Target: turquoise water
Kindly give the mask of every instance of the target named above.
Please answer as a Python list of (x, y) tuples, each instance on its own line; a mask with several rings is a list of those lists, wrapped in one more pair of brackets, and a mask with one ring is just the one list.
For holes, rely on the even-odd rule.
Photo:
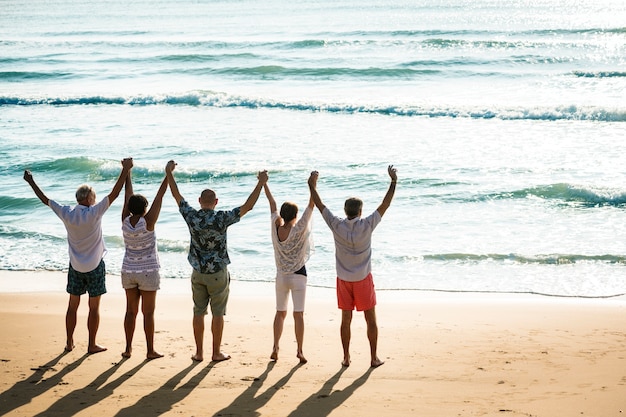
[[(626, 70), (626, 5), (620, 1), (408, 1), (376, 2), (192, 1), (100, 2), (63, 0), (2, 3), (0, 26), (0, 270), (64, 270), (68, 263), (64, 227), (49, 209), (40, 204), (21, 176), (28, 168), (49, 197), (71, 205), (76, 186), (88, 181), (102, 197), (112, 189), (122, 157), (135, 157), (135, 189), (152, 199), (169, 158), (179, 163), (176, 175), (183, 195), (194, 204), (203, 187), (215, 188), (224, 209), (243, 204), (254, 185), (256, 170), (269, 169), (271, 187), (278, 201), (289, 199), (303, 206), (308, 198), (306, 180), (311, 169), (320, 170), (319, 190), (326, 204), (339, 213), (345, 198), (356, 194), (365, 200), (365, 211), (376, 209), (387, 189), (386, 165), (395, 164), (400, 179), (395, 199), (374, 236), (374, 266), (377, 288), (458, 291), (522, 292), (585, 297), (609, 296), (626, 293), (626, 203), (624, 141)], [(267, 201), (261, 196), (256, 209), (229, 230), (231, 272), (236, 280), (272, 281), (274, 270)], [(164, 276), (169, 279), (187, 279), (187, 229), (168, 193), (157, 229)], [(311, 285), (334, 286), (333, 246), (330, 233), (317, 212), (313, 221), (316, 250), (307, 267)], [(118, 199), (104, 219), (108, 272), (118, 274), (123, 252)]]

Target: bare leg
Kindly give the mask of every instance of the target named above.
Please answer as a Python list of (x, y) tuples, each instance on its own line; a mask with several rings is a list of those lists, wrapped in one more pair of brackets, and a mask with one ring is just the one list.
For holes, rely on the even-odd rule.
[(203, 361), (203, 349), (204, 327), (205, 327), (204, 320), (204, 315), (194, 315), (193, 320), (193, 325), (194, 337), (196, 345), (196, 353), (192, 357), (193, 360), (198, 361)]
[(364, 312), (365, 319), (367, 324), (367, 336), (370, 344), (371, 358), (371, 366), (376, 367), (380, 366), (385, 363), (379, 359), (377, 355), (377, 348), (378, 330), (375, 310), (375, 306), (373, 308)]
[(155, 331), (154, 314), (156, 303), (156, 291), (141, 291), (142, 305), (142, 312), (144, 320), (144, 331), (146, 336), (147, 350), (147, 359), (150, 360), (163, 357), (164, 356), (154, 350), (154, 333)]
[(230, 359), (230, 355), (225, 354), (221, 352), (221, 344), (223, 332), (224, 324), (224, 316), (213, 316), (211, 326), (213, 338), (213, 346), (212, 361), (222, 361)]
[(100, 318), (99, 311), (99, 307), (101, 295), (95, 297), (89, 297), (89, 307), (88, 324), (89, 342), (88, 353), (97, 353), (108, 350), (107, 348), (96, 344), (96, 335), (98, 330)]
[(73, 336), (77, 322), (77, 312), (80, 302), (80, 296), (70, 294), (69, 298), (68, 307), (66, 313), (66, 342), (65, 351), (72, 351), (74, 347)]
[(126, 311), (124, 321), (124, 327), (126, 339), (126, 346), (125, 350), (122, 354), (123, 357), (130, 358), (132, 353), (132, 343), (135, 327), (136, 319), (138, 312), (140, 297), (140, 293), (138, 288), (133, 288), (131, 289), (126, 289)]
[(295, 332), (297, 344), (297, 357), (302, 365), (303, 364), (307, 363), (307, 359), (304, 357), (303, 352), (304, 327), (303, 312), (293, 312)]
[(349, 348), (351, 336), (351, 330), (350, 328), (353, 314), (352, 310), (342, 310), (341, 335), (341, 339), (343, 348), (344, 358), (341, 364), (346, 367), (350, 365), (350, 359)]
[(278, 360), (279, 342), (282, 335), (284, 325), (284, 321), (286, 317), (287, 311), (276, 311), (273, 327), (274, 343), (272, 353), (270, 357), (274, 361)]

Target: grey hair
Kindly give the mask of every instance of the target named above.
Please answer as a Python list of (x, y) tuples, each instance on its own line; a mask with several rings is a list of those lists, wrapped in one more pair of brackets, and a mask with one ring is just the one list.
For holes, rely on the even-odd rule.
[(75, 194), (77, 203), (78, 202), (83, 201), (88, 198), (89, 194), (93, 192), (93, 188), (86, 184), (82, 184), (84, 185), (79, 186)]
[(352, 197), (346, 200), (344, 206), (344, 210), (348, 218), (353, 218), (359, 216), (361, 212), (363, 206), (363, 202), (360, 198)]

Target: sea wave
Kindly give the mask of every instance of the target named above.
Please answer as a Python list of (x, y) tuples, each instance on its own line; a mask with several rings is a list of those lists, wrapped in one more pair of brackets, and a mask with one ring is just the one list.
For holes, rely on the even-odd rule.
[(626, 110), (619, 108), (608, 108), (593, 106), (573, 106), (523, 108), (460, 108), (415, 106), (407, 105), (400, 106), (388, 105), (361, 105), (346, 103), (325, 103), (286, 101), (241, 96), (211, 91), (192, 91), (178, 94), (162, 95), (113, 96), (98, 95), (67, 97), (25, 97), (6, 95), (0, 97), (0, 106), (61, 106), (84, 105), (117, 105), (140, 106), (165, 105), (200, 106), (226, 108), (235, 107), (254, 109), (275, 109), (295, 111), (358, 114), (358, 113), (408, 117), (491, 119), (512, 120), (543, 120), (547, 121), (570, 120), (609, 122), (626, 122)]
[(532, 197), (548, 200), (555, 200), (569, 205), (573, 205), (581, 207), (591, 207), (610, 206), (621, 207), (626, 205), (626, 193), (603, 190), (595, 190), (564, 183), (559, 183), (527, 188), (510, 192), (506, 192), (492, 193), (476, 197), (474, 201), (480, 201), (510, 199), (524, 199)]
[[(21, 228), (4, 225), (0, 225), (0, 240), (4, 241), (19, 242), (30, 241), (37, 242), (37, 244), (43, 246), (48, 245), (52, 246), (57, 245), (61, 246), (61, 245), (65, 244), (66, 240), (65, 236), (57, 236), (40, 232), (26, 231)], [(23, 257), (23, 253), (18, 255)]]
[(74, 77), (76, 75), (70, 72), (56, 71), (41, 72), (43, 71), (2, 71), (0, 74), (0, 81), (11, 82), (34, 81), (38, 80), (59, 79)]
[(507, 254), (481, 254), (459, 253), (444, 253), (440, 254), (429, 254), (423, 256), (424, 261), (464, 263), (497, 262), (524, 264), (551, 265), (569, 265), (584, 262), (595, 262), (611, 264), (626, 264), (626, 256), (609, 254), (595, 255), (571, 254), (547, 254), (533, 255)]
[(579, 77), (592, 78), (603, 78), (626, 77), (626, 71), (574, 71), (573, 74)]
[(61, 157), (61, 158), (32, 162), (25, 168), (35, 173), (39, 172), (54, 173), (82, 172), (80, 173), (90, 172), (94, 173), (99, 171), (105, 161), (87, 157)]
[(536, 199), (555, 202), (568, 207), (590, 208), (603, 207), (626, 207), (626, 192), (614, 190), (595, 189), (564, 183), (541, 185), (511, 191), (507, 190), (495, 192), (466, 195), (462, 193), (446, 193), (446, 187), (464, 184), (456, 182), (449, 182), (433, 179), (421, 181), (427, 187), (436, 189), (440, 192), (424, 195), (430, 199), (439, 200), (444, 202), (461, 204), (486, 202), (503, 200)]
[[(99, 179), (106, 180), (116, 179), (119, 174), (120, 166), (120, 161), (116, 160), (91, 158), (90, 157), (64, 157), (42, 161), (34, 161), (22, 167), (13, 167), (8, 175), (20, 175), (23, 169), (29, 169), (35, 176), (42, 175), (53, 177), (62, 176), (66, 177), (75, 175), (93, 180)], [(255, 177), (257, 172), (233, 169), (224, 171), (206, 169), (190, 169), (182, 167), (176, 170), (176, 180), (181, 183), (187, 182), (228, 181), (237, 178)], [(163, 179), (164, 167), (157, 167), (137, 165), (133, 167), (133, 181), (137, 183), (144, 183), (153, 184), (158, 183)], [(22, 203), (19, 198), (14, 198), (0, 195), (0, 208), (16, 206), (21, 206)]]
[[(0, 195), (0, 219), (4, 216), (13, 216), (17, 212), (24, 211), (30, 209), (34, 206), (33, 201), (37, 198), (24, 198), (14, 197), (6, 195)], [(0, 225), (0, 236), (5, 234), (6, 227)]]

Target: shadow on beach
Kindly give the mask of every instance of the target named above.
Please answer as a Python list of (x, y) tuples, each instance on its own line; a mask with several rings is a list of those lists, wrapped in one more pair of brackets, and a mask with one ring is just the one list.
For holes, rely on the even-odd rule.
[(56, 373), (48, 378), (45, 378), (46, 372), (51, 371), (57, 371), (54, 367), (68, 352), (65, 351), (47, 363), (36, 368), (30, 368), (34, 372), (31, 376), (24, 380), (16, 383), (10, 388), (0, 394), (0, 415), (4, 415), (24, 405), (29, 403), (35, 398), (43, 394), (47, 391), (63, 383), (63, 378), (78, 367), (90, 354), (85, 354)]
[(274, 368), (275, 362), (268, 362), (266, 369), (259, 377), (255, 378), (250, 387), (241, 394), (228, 406), (214, 414), (214, 417), (225, 416), (256, 416), (261, 415), (257, 410), (264, 406), (274, 395), (279, 390), (284, 387), (294, 374), (303, 364), (298, 364), (291, 369), (286, 375), (262, 393), (258, 394), (268, 376), (270, 371)]
[(287, 417), (323, 417), (329, 415), (342, 404), (359, 388), (366, 383), (374, 368), (370, 368), (360, 377), (356, 379), (348, 386), (341, 390), (333, 390), (334, 385), (339, 381), (341, 376), (347, 368), (343, 367), (325, 383), (319, 391), (311, 395), (305, 400), (292, 412)]
[(120, 385), (131, 377), (149, 361), (144, 361), (131, 370), (125, 372), (116, 379), (103, 386), (106, 381), (119, 369), (121, 364), (125, 362), (127, 358), (124, 358), (116, 363), (83, 388), (79, 388), (67, 394), (55, 402), (47, 409), (35, 415), (34, 417), (42, 417), (52, 415), (74, 415), (98, 403), (111, 395)]
[(161, 415), (172, 409), (174, 405), (180, 402), (192, 392), (209, 373), (214, 366), (216, 362), (211, 362), (204, 368), (182, 385), (177, 388), (178, 385), (186, 375), (190, 373), (200, 362), (194, 362), (176, 375), (175, 375), (154, 391), (138, 400), (134, 405), (124, 408), (115, 414), (115, 417), (134, 417), (142, 415)]

